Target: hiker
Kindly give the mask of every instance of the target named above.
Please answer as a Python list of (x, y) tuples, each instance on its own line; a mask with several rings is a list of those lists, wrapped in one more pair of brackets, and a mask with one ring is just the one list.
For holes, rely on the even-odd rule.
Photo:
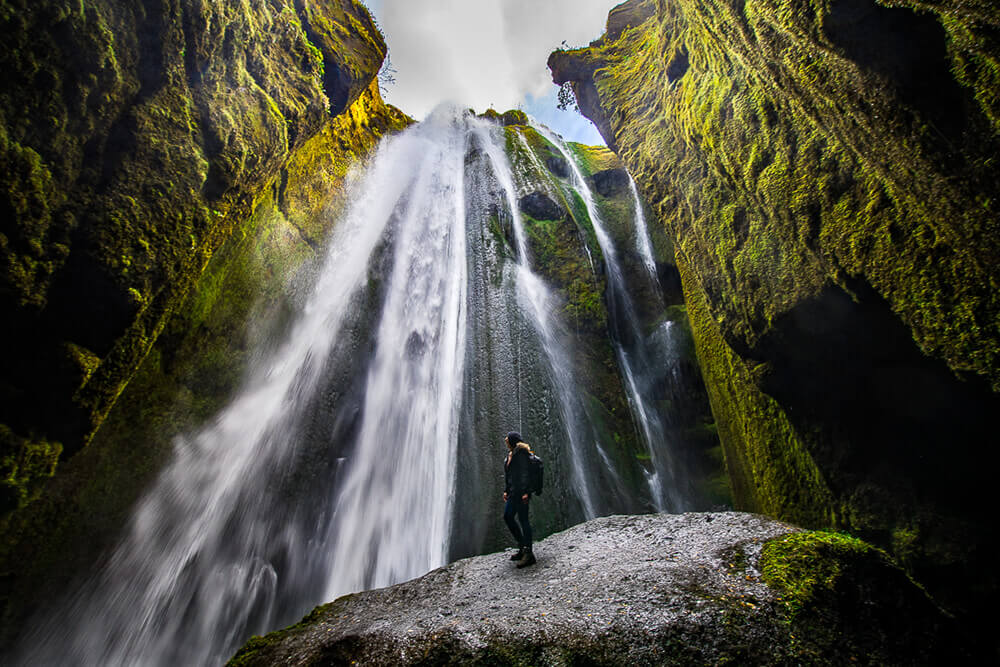
[(530, 446), (521, 440), (520, 434), (516, 432), (509, 432), (504, 440), (509, 451), (505, 460), (505, 491), (503, 496), (505, 501), (504, 519), (519, 546), (518, 550), (510, 559), (518, 562), (516, 567), (521, 568), (537, 563), (532, 550), (532, 531), (528, 515), (531, 483), (529, 466)]

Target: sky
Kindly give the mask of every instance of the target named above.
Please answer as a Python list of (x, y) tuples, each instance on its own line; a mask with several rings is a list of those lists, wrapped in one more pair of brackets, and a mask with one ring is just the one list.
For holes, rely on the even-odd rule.
[(569, 140), (590, 144), (605, 144), (591, 122), (572, 109), (561, 111), (556, 108), (556, 87), (545, 64), (549, 53), (564, 42), (571, 47), (583, 46), (602, 35), (609, 10), (623, 0), (365, 0), (386, 38), (396, 81), (385, 90), (385, 99), (416, 119), (424, 118), (438, 103), (449, 101), (482, 112), (491, 107), (500, 112), (519, 107)]

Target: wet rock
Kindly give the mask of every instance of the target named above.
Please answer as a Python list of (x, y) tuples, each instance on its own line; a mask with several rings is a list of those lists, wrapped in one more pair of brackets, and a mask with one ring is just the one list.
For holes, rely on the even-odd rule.
[(535, 191), (520, 198), (519, 203), (520, 210), (526, 214), (537, 220), (556, 220), (564, 217), (565, 211), (545, 193), (539, 191)]
[(604, 197), (612, 197), (623, 193), (627, 191), (629, 187), (629, 177), (627, 172), (623, 169), (614, 169), (614, 168), (597, 172), (592, 175), (595, 190)]
[(595, 519), (536, 543), (537, 565), (518, 571), (503, 553), (462, 560), (397, 586), (345, 596), (315, 610), (294, 627), (249, 641), (229, 665), (437, 664), (717, 664), (734, 660), (742, 664), (846, 664), (854, 660), (872, 664), (928, 663), (945, 657), (962, 662), (951, 623), (882, 552), (852, 538), (827, 533), (805, 532), (783, 523), (744, 513), (689, 514), (678, 515), (613, 516)]
[[(754, 17), (742, 12), (721, 13), (702, 4), (630, 0), (612, 11), (606, 35), (586, 48), (553, 52), (549, 61), (555, 84), (571, 83), (581, 108), (620, 155), (674, 247), (694, 339), (727, 463), (735, 505), (798, 523), (851, 530), (893, 551), (913, 576), (967, 625), (984, 624), (979, 635), (990, 636), (1000, 582), (993, 574), (999, 524), (985, 508), (994, 506), (992, 467), (982, 465), (981, 443), (995, 440), (995, 417), (1000, 410), (1000, 326), (1000, 300), (992, 287), (1000, 281), (1000, 235), (979, 232), (1000, 222), (1000, 168), (993, 158), (1000, 150), (1000, 101), (996, 70), (966, 77), (964, 65), (985, 58), (996, 62), (1000, 47), (984, 26), (996, 26), (996, 9), (948, 0), (935, 12), (912, 0), (888, 7), (869, 2), (836, 2), (814, 14), (782, 11), (775, 4)], [(838, 174), (821, 184), (812, 174)]]
[(555, 175), (561, 178), (568, 178), (570, 174), (569, 166), (565, 159), (561, 157), (553, 155), (545, 159), (545, 165), (548, 170)]

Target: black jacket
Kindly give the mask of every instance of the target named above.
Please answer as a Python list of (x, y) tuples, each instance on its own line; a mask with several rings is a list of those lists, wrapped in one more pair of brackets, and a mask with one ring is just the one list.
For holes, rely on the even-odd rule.
[(515, 449), (509, 464), (505, 461), (505, 492), (510, 496), (519, 498), (530, 491), (529, 447), (520, 442)]

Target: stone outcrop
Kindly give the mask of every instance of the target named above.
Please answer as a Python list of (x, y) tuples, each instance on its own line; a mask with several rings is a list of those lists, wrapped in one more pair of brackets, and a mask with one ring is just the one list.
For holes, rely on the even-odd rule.
[(992, 470), (983, 464), (983, 445), (995, 441), (995, 417), (1000, 409), (1000, 238), (997, 105), (998, 9), (990, 3), (845, 1), (837, 3), (631, 0), (612, 11), (606, 36), (585, 48), (552, 53), (549, 62), (556, 83), (571, 82), (580, 106), (620, 156), (673, 242), (696, 343), (738, 506), (811, 526), (849, 529), (892, 550), (908, 570), (942, 602), (972, 621), (990, 617), (997, 586), (992, 559), (999, 534), (993, 516)]
[(607, 197), (627, 192), (629, 185), (629, 180), (628, 173), (623, 169), (612, 168), (597, 172), (592, 175), (592, 180), (596, 191), (603, 196)]
[(535, 191), (521, 197), (518, 203), (522, 212), (537, 220), (558, 220), (563, 218), (566, 213), (559, 205), (543, 192)]
[(504, 553), (461, 560), (412, 581), (387, 588), (349, 595), (317, 608), (294, 627), (250, 640), (229, 662), (230, 667), (261, 665), (436, 664), (504, 665), (557, 664), (619, 665), (714, 664), (903, 664), (964, 663), (970, 661), (954, 624), (883, 552), (855, 539), (829, 533), (801, 532), (786, 524), (743, 513), (619, 516), (596, 519), (547, 538), (536, 545), (537, 564), (518, 571)]
[(385, 45), (366, 9), (354, 0), (269, 0), (262, 2), (67, 3), (48, 2), (6, 2), (0, 10), (1, 67), (5, 78), (0, 100), (0, 305), (4, 314), (3, 357), (0, 367), (0, 455), (3, 480), (0, 512), (25, 504), (57, 466), (87, 444), (214, 253), (243, 226), (259, 197), (290, 157), (367, 91), (385, 55)]

